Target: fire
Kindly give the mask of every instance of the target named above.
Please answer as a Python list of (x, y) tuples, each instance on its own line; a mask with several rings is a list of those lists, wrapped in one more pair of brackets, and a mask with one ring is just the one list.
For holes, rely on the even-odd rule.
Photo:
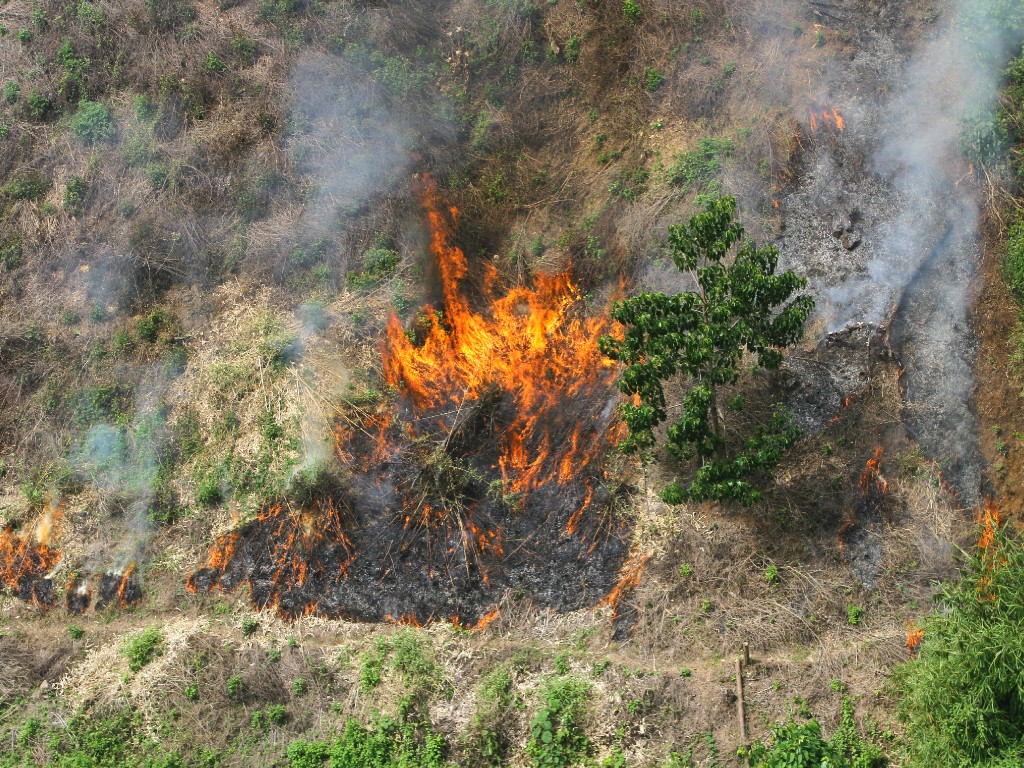
[(817, 132), (819, 127), (828, 129), (831, 131), (841, 133), (845, 131), (846, 121), (837, 108), (825, 108), (819, 110), (815, 109), (809, 110), (809, 126), (812, 133)]
[(434, 183), (427, 177), (421, 191), (439, 287), (439, 303), (423, 307), (408, 329), (395, 314), (389, 319), (381, 352), (383, 382), (396, 397), (350, 406), (335, 424), (336, 455), (345, 477), (299, 511), (282, 502), (264, 509), (254, 520), (217, 539), (203, 568), (189, 578), (188, 590), (200, 593), (247, 584), (256, 607), (273, 607), (286, 618), (305, 612), (375, 621), (425, 622), (453, 616), (460, 626), (483, 627), (497, 615), (490, 610), (500, 592), (560, 580), (557, 600), (560, 606), (591, 604), (608, 592), (625, 552), (623, 532), (604, 514), (614, 493), (605, 464), (624, 427), (616, 416), (615, 365), (600, 353), (599, 338), (619, 332), (607, 312), (593, 317), (571, 272), (535, 275), (527, 284), (506, 286), (490, 261), (476, 271), (456, 242), (457, 209), (444, 204)]
[(924, 630), (918, 628), (912, 623), (908, 621), (907, 632), (906, 646), (908, 653), (911, 657), (916, 657), (920, 651), (920, 647), (923, 641), (925, 633)]
[(494, 389), (512, 400), (519, 415), (506, 429), (498, 462), (505, 487), (512, 493), (526, 493), (577, 472), (600, 456), (601, 440), (587, 434), (588, 426), (580, 422), (557, 443), (549, 425), (565, 421), (558, 413), (575, 398), (611, 384), (616, 376), (611, 362), (599, 352), (598, 339), (613, 329), (607, 317), (580, 317), (581, 294), (567, 271), (554, 275), (536, 274), (533, 286), (517, 286), (497, 296), (498, 274), (494, 265), (487, 263), (483, 281), (488, 312), (473, 311), (461, 287), (469, 271), (466, 256), (452, 241), (451, 228), (458, 220), (458, 210), (450, 206), (445, 213), (434, 184), (428, 180), (423, 194), (431, 235), (431, 249), (441, 278), (442, 308), (423, 307), (428, 326), (420, 339), (412, 340), (395, 314), (389, 322), (383, 360), (386, 383), (406, 394), (418, 414), (460, 407)]
[(609, 606), (612, 611), (613, 618), (618, 616), (620, 602), (635, 589), (639, 582), (644, 570), (648, 557), (646, 555), (630, 559), (620, 571), (617, 583), (601, 604)]
[(36, 522), (31, 534), (20, 535), (10, 526), (0, 530), (0, 582), (12, 590), (13, 594), (19, 598), (43, 607), (50, 606), (54, 597), (53, 583), (49, 576), (61, 560), (60, 552), (49, 544), (56, 522), (60, 516), (60, 509), (53, 510), (47, 508)]
[(883, 446), (878, 446), (873, 455), (867, 462), (859, 483), (862, 494), (865, 498), (874, 495), (884, 495), (888, 489), (888, 483), (881, 474), (881, 464), (883, 452)]

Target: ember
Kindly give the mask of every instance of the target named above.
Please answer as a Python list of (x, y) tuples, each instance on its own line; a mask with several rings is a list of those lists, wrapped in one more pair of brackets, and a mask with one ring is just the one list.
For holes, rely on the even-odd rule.
[(453, 240), (458, 211), (442, 204), (434, 183), (427, 179), (422, 192), (441, 292), (440, 307), (425, 306), (409, 331), (396, 315), (390, 318), (382, 358), (384, 380), (400, 396), (373, 409), (348, 414), (336, 424), (337, 455), (348, 471), (345, 478), (296, 509), (284, 502), (262, 512), (258, 519), (218, 539), (207, 564), (188, 581), (190, 591), (230, 590), (245, 581), (255, 604), (292, 617), (308, 612), (366, 620), (420, 623), (449, 617), (461, 626), (485, 626), (504, 588), (526, 591), (541, 605), (567, 610), (596, 602), (612, 588), (625, 551), (623, 523), (611, 519), (612, 485), (606, 460), (621, 434), (612, 387), (616, 371), (597, 346), (601, 335), (617, 332), (607, 316), (591, 317), (569, 272), (535, 275), (532, 284), (503, 288), (496, 268), (488, 262), (482, 270), (483, 309), (475, 310), (463, 285), (470, 274), (469, 260)]

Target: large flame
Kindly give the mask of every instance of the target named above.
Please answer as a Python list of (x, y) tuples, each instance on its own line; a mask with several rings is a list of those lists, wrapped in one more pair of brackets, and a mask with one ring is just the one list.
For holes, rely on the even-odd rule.
[(494, 266), (487, 263), (484, 278), (487, 312), (473, 312), (460, 285), (467, 275), (467, 260), (462, 250), (451, 241), (451, 225), (458, 221), (458, 210), (451, 206), (445, 211), (434, 184), (428, 178), (423, 195), (431, 233), (431, 250), (439, 271), (443, 301), (442, 309), (424, 308), (430, 324), (421, 339), (410, 339), (397, 315), (390, 318), (383, 367), (388, 384), (406, 393), (419, 413), (459, 407), (495, 387), (504, 395), (513, 397), (518, 418), (505, 431), (499, 465), (507, 493), (526, 493), (548, 482), (563, 482), (600, 454), (600, 441), (584, 437), (592, 425), (578, 424), (563, 445), (554, 445), (549, 426), (557, 420), (558, 409), (600, 383), (610, 386), (615, 374), (612, 362), (600, 353), (597, 340), (612, 329), (607, 317), (579, 317), (581, 295), (567, 271), (555, 275), (537, 274), (533, 286), (516, 286), (502, 296), (495, 296), (498, 274)]

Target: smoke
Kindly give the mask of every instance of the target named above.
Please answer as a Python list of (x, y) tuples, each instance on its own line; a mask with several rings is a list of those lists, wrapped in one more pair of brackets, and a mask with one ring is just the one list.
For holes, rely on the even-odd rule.
[[(950, 13), (929, 24), (900, 17), (902, 6), (886, 7), (886, 20), (876, 19), (868, 6), (846, 8), (840, 26), (856, 41), (856, 54), (833, 58), (823, 69), (819, 92), (846, 117), (846, 132), (830, 141), (812, 135), (801, 187), (784, 201), (787, 229), (780, 244), (785, 262), (808, 275), (829, 334), (864, 322), (888, 329), (890, 345), (905, 369), (905, 419), (909, 433), (940, 463), (966, 505), (975, 506), (980, 498), (982, 461), (977, 446), (977, 420), (971, 408), (976, 338), (970, 326), (970, 309), (979, 254), (979, 198), (974, 171), (963, 154), (961, 138), (965, 117), (994, 109), (1001, 70), (1017, 40), (992, 18), (991, 3), (957, 4)], [(923, 35), (919, 40), (906, 39), (907, 30), (917, 27)]]

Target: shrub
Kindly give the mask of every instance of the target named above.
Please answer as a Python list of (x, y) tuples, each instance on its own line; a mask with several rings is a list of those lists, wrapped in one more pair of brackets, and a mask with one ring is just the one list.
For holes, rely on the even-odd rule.
[(664, 74), (655, 68), (650, 67), (646, 67), (644, 71), (643, 86), (646, 91), (653, 91), (660, 87), (660, 86), (664, 80)]
[(625, 17), (629, 23), (634, 25), (639, 22), (642, 15), (642, 7), (634, 0), (624, 0), (623, 5), (623, 12)]
[(833, 768), (874, 768), (885, 764), (885, 756), (879, 748), (862, 739), (857, 728), (850, 699), (844, 697), (840, 724), (830, 739), (823, 738), (819, 723), (813, 719), (800, 724), (792, 720), (774, 725), (770, 733), (770, 741), (767, 745), (759, 740), (754, 742), (749, 752), (750, 764), (754, 768), (819, 768), (824, 765)]
[(227, 67), (223, 61), (217, 57), (215, 53), (211, 51), (208, 54), (205, 62), (204, 67), (207, 72), (218, 74), (226, 71)]
[(122, 647), (122, 652), (128, 660), (129, 669), (133, 672), (138, 672), (162, 652), (163, 637), (161, 632), (154, 626), (141, 631), (125, 642)]
[(565, 57), (567, 62), (574, 63), (578, 60), (581, 49), (581, 38), (577, 35), (570, 36), (565, 45)]
[(260, 624), (259, 620), (251, 616), (245, 616), (242, 621), (241, 627), (243, 635), (247, 637), (253, 635), (259, 628)]
[(292, 681), (292, 691), (295, 696), (302, 696), (308, 691), (308, 684), (304, 678), (297, 678)]
[(1019, 301), (1024, 301), (1024, 219), (1020, 219), (1012, 224), (1007, 231), (1007, 249), (1004, 261), (1005, 277), (1009, 286)]
[(53, 110), (53, 103), (50, 98), (37, 88), (33, 88), (30, 92), (26, 100), (26, 104), (28, 115), (35, 120), (44, 120), (49, 117)]
[(82, 638), (85, 634), (84, 630), (81, 626), (75, 625), (69, 625), (68, 630), (69, 636), (74, 640), (78, 640)]
[(173, 326), (173, 317), (161, 309), (157, 309), (137, 321), (137, 332), (140, 339), (148, 343), (155, 343), (158, 339), (161, 332)]
[(1020, 765), (1024, 754), (1024, 731), (1021, 727), (1021, 714), (1024, 710), (1024, 649), (1019, 628), (1024, 624), (1024, 549), (1020, 539), (994, 527), (983, 531), (982, 547), (970, 558), (958, 582), (943, 586), (937, 599), (938, 607), (920, 625), (923, 634), (916, 657), (894, 670), (894, 690), (900, 697), (898, 712), (906, 727), (907, 751), (903, 765), (912, 768), (941, 765), (945, 768), (1005, 768)]
[(88, 191), (88, 187), (84, 179), (79, 176), (73, 176), (66, 182), (63, 199), (64, 209), (72, 216), (79, 216), (85, 210), (85, 201)]
[(245, 65), (251, 65), (255, 62), (257, 55), (257, 45), (253, 40), (243, 35), (234, 37), (231, 41), (232, 51), (242, 60)]
[(721, 168), (721, 160), (732, 152), (733, 146), (731, 140), (703, 137), (698, 142), (697, 148), (677, 156), (674, 163), (667, 170), (668, 182), (674, 186), (702, 188), (708, 184)]
[(541, 706), (531, 721), (527, 749), (534, 768), (558, 768), (574, 765), (588, 756), (592, 750), (591, 744), (583, 729), (586, 715), (585, 703), (590, 694), (590, 685), (570, 677), (559, 677), (546, 680), (540, 685)]
[(185, 697), (191, 701), (196, 701), (199, 699), (198, 684), (193, 682), (186, 685), (184, 691)]
[(25, 44), (29, 43), (32, 38), (32, 34), (29, 30), (24, 28), (20, 28), (17, 33), (17, 38), (20, 43)]
[(7, 182), (0, 191), (3, 195), (16, 200), (39, 200), (49, 191), (51, 184), (50, 179), (44, 173), (35, 171), (14, 172), (9, 178)]
[(16, 102), (20, 95), (20, 86), (17, 81), (9, 80), (4, 83), (3, 92), (4, 101), (9, 104), (12, 104)]
[(236, 674), (229, 677), (226, 682), (226, 689), (228, 696), (235, 698), (240, 697), (244, 691), (245, 685), (243, 676), (239, 674)]
[(115, 131), (114, 125), (111, 119), (109, 109), (103, 103), (88, 101), (81, 101), (75, 114), (71, 119), (70, 124), (71, 129), (75, 136), (87, 144), (93, 144), (113, 138)]
[(285, 725), (288, 719), (288, 714), (286, 708), (282, 705), (271, 705), (266, 708), (265, 713), (267, 720), (271, 723), (275, 725), (281, 726)]
[(21, 241), (18, 239), (7, 243), (0, 247), (0, 266), (9, 271), (18, 267), (21, 263)]
[(859, 624), (863, 617), (863, 608), (855, 604), (849, 604), (847, 608), (847, 616), (849, 624), (855, 626)]
[(196, 490), (196, 499), (199, 504), (204, 507), (212, 507), (218, 505), (225, 499), (221, 489), (220, 480), (216, 473), (210, 473), (201, 479)]
[(364, 252), (360, 259), (360, 270), (349, 272), (347, 279), (350, 290), (367, 291), (392, 277), (400, 261), (400, 253), (392, 247), (387, 237), (378, 233), (373, 245)]

